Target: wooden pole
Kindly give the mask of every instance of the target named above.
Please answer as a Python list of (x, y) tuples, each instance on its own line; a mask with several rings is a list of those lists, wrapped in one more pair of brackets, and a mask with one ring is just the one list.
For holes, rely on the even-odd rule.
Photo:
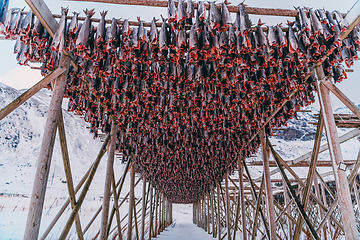
[(155, 201), (155, 224), (154, 237), (156, 237), (158, 233), (158, 213), (159, 197), (159, 190), (155, 189), (156, 200)]
[(342, 91), (338, 88), (331, 82), (327, 79), (325, 79), (320, 82), (327, 88), (345, 105), (360, 119), (360, 110), (345, 94), (341, 92)]
[(270, 239), (272, 240), (276, 240), (277, 238), (276, 232), (275, 213), (274, 205), (273, 200), (274, 202), (271, 183), (270, 169), (269, 166), (269, 157), (267, 153), (266, 146), (266, 138), (265, 129), (262, 129), (260, 133), (260, 137), (262, 149), (264, 171), (265, 183), (266, 192), (267, 206), (270, 229)]
[(210, 203), (210, 191), (209, 191), (206, 193), (207, 197), (207, 231), (209, 235), (211, 231), (211, 229), (210, 225), (211, 221), (210, 218), (211, 220)]
[(63, 98), (65, 91), (67, 75), (69, 67), (70, 60), (67, 56), (62, 56), (60, 62), (60, 66), (66, 70), (57, 79), (50, 104), (41, 147), (39, 156), (37, 166), (30, 202), (28, 215), (25, 230), (24, 239), (33, 240), (37, 239), (38, 237), (41, 219), (47, 184), (53, 150), (55, 139), (57, 126)]
[[(307, 208), (308, 200), (309, 202), (310, 193), (313, 181), (314, 174), (315, 172), (316, 164), (319, 152), (322, 134), (324, 125), (323, 116), (324, 115), (320, 114), (319, 117), (317, 129), (314, 144), (312, 155), (311, 157), (309, 170), (308, 172), (306, 186), (304, 191), (304, 195), (302, 200), (302, 204), (305, 210)], [(298, 218), (294, 234), (294, 240), (298, 240), (300, 238), (301, 230), (303, 223), (303, 218)], [(270, 142), (268, 139), (268, 144), (270, 144)]]
[[(66, 180), (68, 188), (69, 198), (70, 196), (71, 207), (74, 208), (76, 203), (75, 191), (74, 189), (72, 176), (69, 157), (67, 146), (66, 135), (65, 130), (62, 113), (62, 110), (60, 110), (59, 122), (58, 124), (59, 138), (60, 142), (63, 161), (65, 172)], [(77, 235), (80, 240), (83, 240), (83, 234), (80, 221), (79, 214), (77, 214), (75, 219), (75, 223)]]
[[(118, 236), (119, 240), (122, 240), (122, 236), (121, 221), (119, 206), (118, 204), (119, 200), (119, 196), (116, 189), (117, 189), (115, 181), (115, 175), (113, 170), (112, 173), (112, 184), (114, 199), (114, 206), (116, 213), (117, 226), (118, 232)], [(108, 227), (109, 229), (111, 226), (111, 224), (109, 224)], [(108, 237), (109, 233), (107, 230), (107, 235)]]
[(150, 201), (149, 218), (149, 233), (148, 237), (149, 236), (148, 240), (151, 240), (153, 224), (153, 189), (151, 182), (152, 181), (149, 181), (150, 193)]
[(231, 240), (231, 230), (230, 213), (230, 200), (229, 195), (228, 178), (228, 174), (226, 171), (225, 176), (225, 185), (226, 203), (226, 216), (227, 234), (228, 240)]
[(103, 201), (102, 214), (100, 232), (100, 239), (107, 239), (107, 226), (108, 222), (109, 210), (111, 191), (111, 182), (114, 174), (113, 173), (113, 169), (115, 150), (116, 138), (116, 134), (117, 130), (115, 122), (112, 122), (110, 134), (110, 141), (108, 154), (108, 158), (106, 174), (104, 192)]
[(52, 82), (59, 76), (68, 70), (66, 69), (61, 66), (60, 67), (56, 69), (51, 73), (34, 85), (25, 92), (2, 109), (0, 111), (0, 120), (1, 120), (13, 111), (18, 107), (29, 99), (38, 92), (45, 87), (51, 82)]
[(142, 202), (142, 213), (141, 230), (141, 240), (144, 240), (145, 238), (145, 221), (146, 215), (145, 217), (146, 211), (146, 180), (144, 176), (143, 178), (143, 190), (142, 195), (143, 193)]
[[(347, 240), (354, 240), (359, 238), (356, 222), (354, 214), (348, 182), (346, 172), (340, 169), (339, 166), (343, 161), (337, 130), (334, 119), (332, 109), (329, 91), (324, 85), (318, 82), (319, 92), (319, 96), (322, 112), (324, 116), (324, 123), (326, 131), (327, 140), (329, 145), (330, 154), (333, 164), (333, 168), (340, 206), (343, 224), (345, 235)], [(325, 79), (325, 75), (323, 71), (322, 67), (317, 67), (316, 70), (318, 79), (321, 80)]]
[(216, 184), (217, 188), (217, 226), (218, 240), (221, 240), (221, 214), (220, 195), (220, 186), (221, 182), (219, 182)]
[[(68, 198), (64, 203), (63, 205), (57, 214), (51, 222), (48, 227), (43, 234), (39, 239), (42, 240), (44, 240), (50, 232), (58, 220), (64, 212), (68, 206), (70, 202), (70, 198)], [(93, 163), (88, 170), (84, 175), (78, 184), (75, 189), (75, 194), (77, 193), (85, 182), (89, 175), (93, 166), (96, 163)], [(99, 157), (102, 158), (102, 156)], [(105, 153), (104, 151), (103, 154)], [(85, 230), (84, 231), (85, 233)]]
[[(314, 176), (314, 180), (315, 192), (318, 198), (321, 199), (321, 197), (319, 185), (318, 179), (316, 173)], [(327, 236), (326, 227), (324, 224), (324, 227), (322, 229), (323, 235), (322, 233), (324, 240), (327, 240)], [(320, 215), (320, 219), (323, 219), (324, 217), (324, 212), (323, 210), (320, 206), (318, 207)]]
[(65, 225), (63, 230), (59, 238), (59, 239), (64, 240), (66, 239), (68, 232), (69, 232), (75, 217), (79, 210), (84, 200), (91, 183), (93, 179), (101, 159), (101, 158), (106, 150), (106, 147), (110, 139), (110, 135), (108, 135), (104, 142), (96, 160), (91, 170), (88, 178), (84, 186), (76, 204), (74, 209), (72, 211), (68, 220)]
[(135, 165), (134, 163), (131, 167), (130, 172), (130, 190), (129, 203), (128, 222), (128, 229), (127, 240), (132, 240), (132, 229), (133, 215), (133, 211), (135, 203), (134, 187), (135, 177)]
[(211, 192), (210, 198), (211, 214), (211, 219), (212, 231), (212, 235), (214, 239), (216, 236), (216, 232), (215, 228), (216, 230), (215, 223), (215, 217), (214, 200), (214, 193), (213, 186), (211, 186), (210, 189), (210, 194)]
[[(134, 216), (134, 225), (135, 229), (136, 239), (139, 240), (139, 235), (138, 226), (137, 213), (136, 208), (137, 204), (134, 204), (134, 209), (133, 207), (134, 214), (133, 212)], [(135, 200), (134, 201), (135, 203)]]
[[(158, 0), (155, 1), (151, 0), (73, 0), (71, 1), (93, 2), (98, 2), (115, 4), (130, 5), (148, 6), (155, 7), (168, 7), (168, 1)], [(246, 10), (248, 14), (262, 15), (281, 16), (295, 17), (298, 16), (298, 12), (296, 10), (288, 9), (278, 9), (266, 8), (250, 7), (246, 6)], [(238, 12), (238, 6), (234, 6), (228, 5), (228, 8), (229, 12)], [(196, 10), (197, 8), (199, 3), (195, 2), (193, 3)], [(209, 4), (205, 3), (206, 8), (209, 9)], [(218, 4), (217, 6), (219, 10), (220, 9), (220, 5)], [(175, 2), (176, 7), (177, 6), (177, 2)], [(185, 4), (186, 7), (186, 1), (184, 4)]]

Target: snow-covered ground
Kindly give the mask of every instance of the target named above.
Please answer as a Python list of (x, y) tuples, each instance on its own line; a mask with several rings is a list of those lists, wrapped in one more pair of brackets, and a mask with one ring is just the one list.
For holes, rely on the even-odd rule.
[(159, 235), (157, 239), (160, 240), (207, 240), (213, 239), (211, 235), (208, 234), (201, 228), (192, 223), (192, 204), (173, 204), (173, 224), (166, 229)]
[[(22, 239), (23, 237), (29, 202), (29, 197), (31, 193), (36, 166), (37, 158), (40, 148), (51, 92), (44, 89), (0, 122), (0, 240), (7, 239)], [(67, 104), (65, 99), (63, 106), (68, 146), (74, 182), (75, 186), (94, 161), (102, 144), (100, 139), (94, 139), (86, 128), (87, 124), (78, 116), (66, 112)], [(67, 199), (67, 189), (59, 142), (57, 137), (49, 177), (40, 232), (40, 236)], [(310, 151), (313, 146), (313, 137), (316, 127), (306, 123), (314, 121), (312, 117), (316, 110), (311, 108), (312, 113), (300, 113), (297, 121), (291, 120), (287, 125), (299, 136), (289, 140), (279, 137), (274, 137), (270, 139), (281, 156), (286, 160), (292, 160)], [(159, 239), (208, 239), (212, 237), (192, 223), (192, 205), (174, 205), (173, 210), (174, 226), (170, 227), (160, 234)], [(103, 194), (103, 185), (105, 176), (107, 155), (105, 153), (80, 212), (82, 226), (85, 227), (94, 213), (102, 203), (101, 198)], [(341, 145), (343, 151), (344, 159), (349, 160), (356, 159), (360, 146), (360, 138), (356, 137)], [(21, 92), (0, 83), (0, 109), (21, 94)], [(49, 236), (49, 239), (56, 239), (70, 212), (69, 206)], [(90, 240), (99, 228), (101, 218), (98, 218), (84, 236)], [(115, 177), (120, 178), (125, 166), (120, 160), (115, 160)], [(263, 167), (249, 167), (253, 179), (260, 175)], [(300, 177), (306, 177), (307, 168), (294, 168)], [(121, 196), (125, 196), (129, 189), (129, 178), (127, 178)], [(121, 215), (123, 216), (129, 211), (126, 201), (121, 208)], [(136, 197), (141, 197), (142, 185), (141, 182), (136, 188)], [(330, 159), (328, 152), (320, 153), (319, 159)], [(70, 239), (77, 239), (73, 229), (70, 234)], [(340, 113), (349, 113), (344, 108), (335, 110)], [(339, 128), (339, 134), (342, 135), (349, 130)], [(322, 172), (331, 171), (331, 168), (321, 168)], [(323, 134), (322, 145), (326, 139)], [(256, 160), (256, 158), (251, 158), (246, 161)], [(256, 155), (261, 157), (260, 150)], [(238, 177), (236, 172), (234, 177)]]

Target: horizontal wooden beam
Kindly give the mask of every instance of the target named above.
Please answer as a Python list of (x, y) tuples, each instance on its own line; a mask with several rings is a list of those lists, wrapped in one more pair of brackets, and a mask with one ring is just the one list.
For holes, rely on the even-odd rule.
[[(115, 4), (128, 5), (133, 5), (153, 7), (168, 7), (168, 1), (160, 0), (104, 0), (72, 0), (70, 1), (91, 2), (95, 2)], [(298, 11), (290, 9), (266, 8), (251, 7), (245, 6), (246, 10), (248, 14), (260, 15), (281, 16), (294, 17), (298, 16)], [(227, 6), (229, 11), (230, 12), (238, 12), (239, 10), (238, 6), (229, 5)], [(195, 2), (194, 3), (194, 8), (197, 9), (199, 3)], [(206, 8), (209, 9), (209, 4), (205, 3)], [(218, 4), (217, 6), (219, 10), (220, 9), (220, 5)], [(175, 2), (176, 7), (178, 3), (179, 2)], [(185, 2), (185, 7), (187, 3)]]
[[(332, 167), (332, 162), (329, 160), (318, 160), (316, 166), (317, 167)], [(309, 167), (311, 163), (303, 161), (293, 165), (290, 166), (293, 167)], [(260, 161), (254, 161), (252, 162), (251, 162), (246, 163), (250, 166), (262, 166), (264, 162)], [(343, 162), (347, 165), (351, 165), (356, 163), (356, 160), (344, 160)], [(269, 161), (270, 167), (277, 167), (276, 162), (272, 160), (273, 161)], [(288, 162), (289, 165), (292, 162)]]

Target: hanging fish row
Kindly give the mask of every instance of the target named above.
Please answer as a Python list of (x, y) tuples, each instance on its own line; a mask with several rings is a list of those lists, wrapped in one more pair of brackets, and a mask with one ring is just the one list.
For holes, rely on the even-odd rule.
[[(130, 29), (127, 20), (120, 29), (115, 18), (108, 28), (105, 23), (106, 12), (101, 13), (101, 20), (95, 31), (90, 20), (94, 10), (85, 11), (87, 18), (83, 23), (77, 23), (77, 13), (68, 24), (66, 19), (67, 9), (63, 9), (58, 31), (52, 40), (39, 22), (30, 14), (19, 16), (15, 14), (0, 26), (2, 33), (9, 37), (20, 36), (15, 48), (21, 65), (31, 61), (43, 62), (42, 73), (46, 74), (57, 67), (61, 50), (64, 48), (74, 53), (79, 70), (70, 69), (65, 98), (69, 97), (69, 110), (85, 116), (85, 121), (89, 122), (95, 137), (100, 130), (106, 133), (110, 132), (111, 115), (116, 119), (119, 129), (125, 132), (134, 150), (129, 149), (119, 130), (116, 148), (126, 156), (133, 152), (137, 157), (137, 171), (145, 170), (154, 183), (162, 188), (171, 201), (187, 203), (195, 201), (228, 170), (232, 171), (236, 166), (236, 156), (240, 152), (245, 158), (257, 151), (259, 144), (258, 137), (245, 147), (248, 142), (277, 107), (285, 100), (292, 90), (299, 89), (297, 93), (272, 120), (266, 129), (270, 136), (271, 128), (285, 125), (300, 107), (309, 105), (314, 99), (315, 80), (313, 76), (304, 81), (303, 77), (309, 72), (309, 68), (328, 52), (333, 51), (324, 67), (326, 74), (337, 82), (346, 77), (342, 61), (351, 65), (358, 48), (357, 29), (344, 41), (340, 41), (340, 33), (347, 27), (341, 25), (341, 15), (327, 20), (318, 16), (333, 16), (329, 13), (317, 10), (315, 15), (309, 10), (311, 16), (316, 16), (320, 25), (316, 26), (313, 19), (309, 22), (302, 9), (298, 9), (300, 16), (285, 35), (279, 26), (270, 26), (267, 34), (263, 32), (260, 23), (256, 26), (256, 31), (252, 31), (250, 21), (244, 7), (240, 4), (235, 23), (231, 23), (224, 3), (220, 12), (212, 5), (207, 13), (200, 1), (195, 20), (190, 13), (184, 18), (180, 6), (175, 13), (169, 6), (169, 16), (158, 32), (153, 19), (149, 33), (145, 29), (141, 20), (138, 28)], [(191, 24), (191, 31), (185, 32), (185, 24)], [(331, 35), (326, 35), (325, 24)], [(316, 31), (321, 24), (323, 31)], [(14, 11), (9, 9), (8, 16)]]

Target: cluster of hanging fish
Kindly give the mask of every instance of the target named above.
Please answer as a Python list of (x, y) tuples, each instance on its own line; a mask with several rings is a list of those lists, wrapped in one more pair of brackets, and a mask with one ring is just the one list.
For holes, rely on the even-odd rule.
[(232, 171), (236, 166), (236, 157), (240, 152), (244, 158), (257, 151), (260, 142), (257, 137), (247, 145), (251, 137), (257, 132), (274, 110), (286, 100), (292, 90), (299, 90), (272, 119), (266, 129), (268, 135), (272, 128), (286, 125), (287, 120), (294, 116), (297, 110), (314, 102), (315, 79), (313, 75), (304, 80), (311, 67), (327, 54), (331, 53), (323, 65), (325, 75), (337, 82), (346, 78), (343, 62), (349, 66), (356, 60), (360, 42), (360, 36), (357, 28), (342, 42), (340, 35), (347, 28), (340, 13), (308, 9), (309, 18), (303, 8), (297, 8), (299, 15), (284, 34), (281, 25), (269, 26), (265, 33), (261, 21), (253, 28), (244, 5), (240, 4), (234, 23), (225, 3), (221, 3), (220, 8), (211, 1), (209, 10), (201, 0), (196, 11), (193, 2), (180, 0), (176, 9), (174, 2), (169, 0), (168, 19), (162, 18), (161, 29), (156, 28), (156, 18), (152, 20), (150, 29), (146, 29), (143, 22), (138, 18), (139, 26), (130, 28), (128, 20), (120, 21), (114, 18), (109, 26), (105, 22), (106, 12), (102, 12), (99, 24), (95, 28), (91, 20), (95, 10), (85, 10), (86, 19), (81, 24), (78, 20), (79, 13), (75, 13), (69, 22), (67, 18), (68, 9), (63, 9), (58, 29), (53, 40), (31, 12), (22, 15), (20, 9), (11, 9), (1, 15), (0, 33), (9, 38), (18, 37), (14, 51), (20, 64), (31, 62), (42, 62), (42, 73), (46, 75), (58, 66), (62, 49), (74, 53), (73, 58), (79, 69), (70, 68), (65, 97), (69, 98), (68, 110), (84, 116), (96, 138), (99, 129), (107, 134), (110, 130), (111, 115), (116, 119), (118, 129), (126, 133), (127, 141), (118, 130), (116, 148), (127, 156), (131, 153), (136, 154), (138, 171), (144, 171), (152, 181), (164, 191), (171, 202), (193, 203), (227, 171)]

